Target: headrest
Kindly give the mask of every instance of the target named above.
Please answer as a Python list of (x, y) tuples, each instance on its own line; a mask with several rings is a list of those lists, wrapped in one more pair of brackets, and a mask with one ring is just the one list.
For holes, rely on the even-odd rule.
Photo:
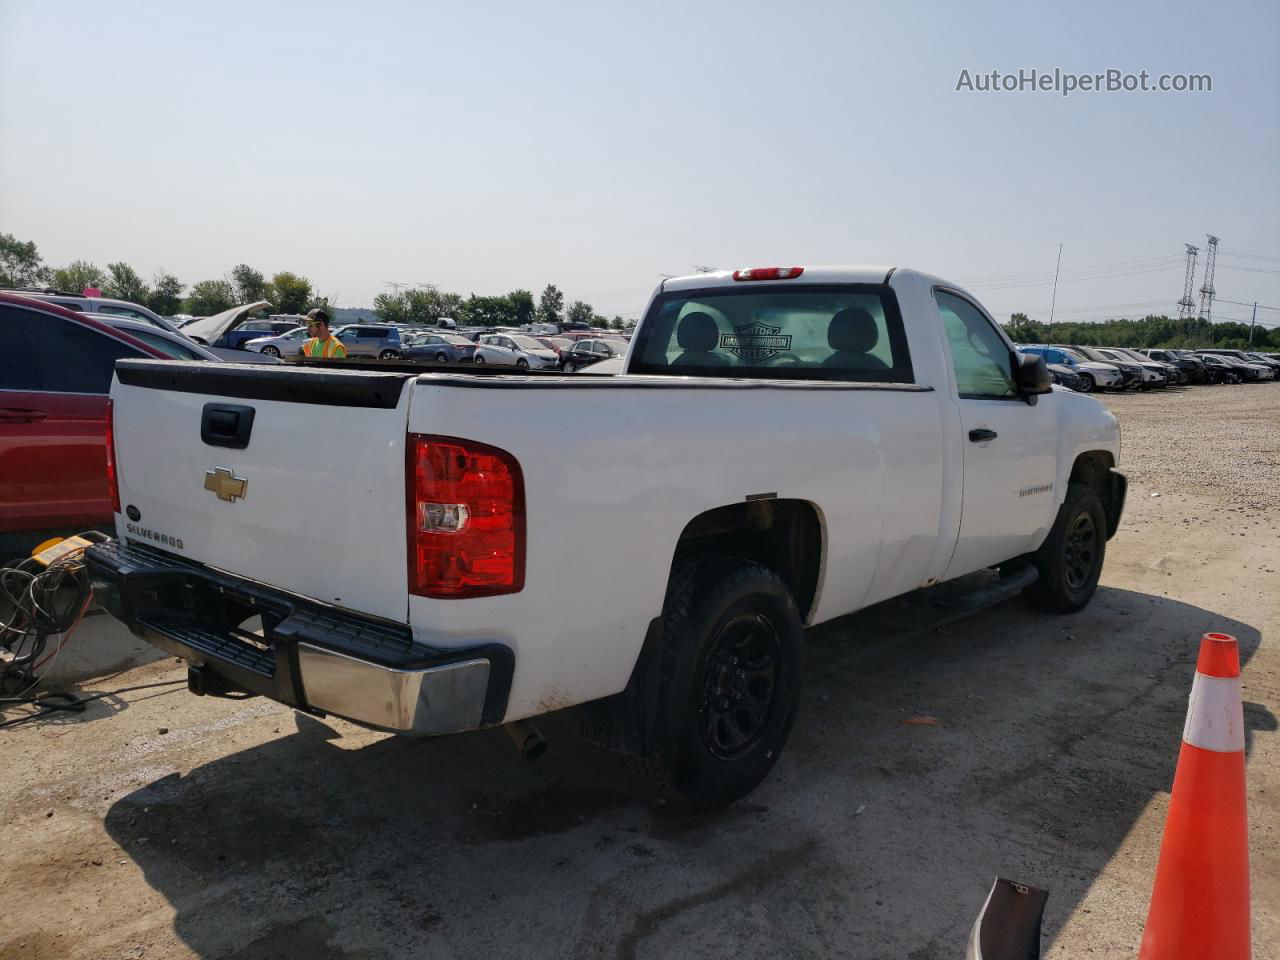
[(852, 307), (839, 310), (831, 319), (828, 330), (828, 343), (834, 350), (846, 352), (867, 352), (877, 344), (879, 337), (879, 330), (873, 315), (863, 308)]
[(695, 352), (709, 352), (716, 347), (719, 337), (718, 328), (714, 320), (709, 314), (702, 312), (691, 312), (680, 320), (677, 335), (678, 344), (683, 350)]

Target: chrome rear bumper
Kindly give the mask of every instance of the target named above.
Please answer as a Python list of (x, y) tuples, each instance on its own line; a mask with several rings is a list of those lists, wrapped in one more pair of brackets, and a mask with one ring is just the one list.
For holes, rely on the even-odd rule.
[[(514, 662), (511, 648), (492, 642), (461, 649), (440, 649), (416, 641), (408, 625), (373, 618), (297, 596), (194, 563), (186, 558), (135, 544), (110, 541), (85, 551), (97, 601), (141, 638), (190, 663), (189, 687), (201, 695), (245, 690), (315, 714), (330, 714), (388, 731), (424, 735), (454, 733), (502, 723), (505, 716)], [(243, 626), (256, 618), (262, 628), (251, 633)]]

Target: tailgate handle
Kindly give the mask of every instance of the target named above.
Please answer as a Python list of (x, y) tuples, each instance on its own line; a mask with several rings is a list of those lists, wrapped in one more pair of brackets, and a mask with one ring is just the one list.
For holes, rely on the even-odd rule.
[(240, 449), (246, 449), (249, 443), (255, 413), (255, 409), (249, 406), (218, 403), (206, 403), (203, 408), (201, 423), (201, 439), (207, 445)]

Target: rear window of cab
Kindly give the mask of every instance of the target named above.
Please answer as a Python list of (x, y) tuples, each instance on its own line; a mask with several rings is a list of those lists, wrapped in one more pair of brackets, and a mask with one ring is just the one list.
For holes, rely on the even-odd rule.
[(630, 367), (633, 373), (768, 379), (810, 379), (856, 382), (911, 383), (913, 375), (901, 316), (895, 296), (887, 286), (859, 284), (753, 284), (664, 293), (657, 296), (637, 334)]

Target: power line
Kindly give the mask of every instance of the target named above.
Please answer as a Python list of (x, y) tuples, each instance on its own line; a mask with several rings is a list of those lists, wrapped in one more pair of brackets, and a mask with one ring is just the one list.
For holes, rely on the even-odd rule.
[(1224, 264), (1221, 268), (1233, 271), (1276, 275), (1280, 275), (1280, 269), (1270, 269), (1251, 267), (1239, 266), (1228, 264)]
[[(1067, 271), (1067, 275), (1086, 273), (1117, 268), (1140, 266), (1148, 266), (1163, 262), (1174, 262), (1181, 259), (1180, 255), (1165, 255), (1157, 257), (1151, 257), (1077, 268)], [(964, 279), (958, 282), (975, 282), (989, 281), (993, 282), (1031, 278), (1052, 277), (1052, 273), (1044, 271), (1033, 271), (1025, 273), (981, 276)]]
[[(1247, 302), (1233, 301), (1218, 298), (1217, 302), (1243, 306), (1252, 306), (1255, 305)], [(1259, 303), (1256, 305), (1258, 309), (1280, 311), (1280, 307), (1267, 305)]]
[[(1153, 273), (1164, 273), (1177, 266), (1182, 257), (1176, 257), (1163, 264), (1093, 273), (1077, 273), (1061, 276), (1060, 283), (1072, 283), (1120, 278)], [(1048, 274), (1037, 280), (976, 280), (972, 279), (958, 281), (967, 286), (989, 289), (1013, 289), (1048, 285), (1053, 283), (1053, 274)]]
[(1231, 258), (1257, 260), (1275, 262), (1280, 263), (1280, 257), (1253, 254), (1230, 252), (1225, 251), (1220, 254)]

